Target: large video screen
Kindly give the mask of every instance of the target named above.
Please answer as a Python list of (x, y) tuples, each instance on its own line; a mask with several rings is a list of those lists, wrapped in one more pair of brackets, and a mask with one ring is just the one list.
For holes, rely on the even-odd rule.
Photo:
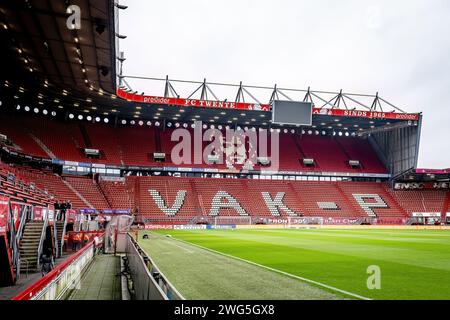
[(288, 101), (278, 100), (274, 100), (272, 106), (272, 123), (277, 124), (299, 125), (306, 126), (312, 126), (312, 103), (308, 102)]

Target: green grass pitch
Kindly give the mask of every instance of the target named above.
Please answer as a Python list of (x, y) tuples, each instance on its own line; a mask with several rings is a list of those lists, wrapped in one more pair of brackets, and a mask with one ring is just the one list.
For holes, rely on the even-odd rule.
[[(358, 230), (342, 229), (311, 229), (307, 230), (279, 229), (262, 230), (240, 229), (238, 230), (176, 230), (142, 231), (139, 235), (139, 242), (171, 282), (186, 299), (354, 299), (360, 297), (372, 299), (450, 299), (450, 232), (446, 230), (398, 230), (362, 229)], [(367, 284), (368, 277), (367, 268), (373, 265), (380, 267), (380, 289), (368, 289)], [(242, 259), (286, 273), (279, 273), (232, 257)], [(296, 276), (315, 281), (325, 286), (297, 279), (288, 275)], [(147, 240), (142, 240), (143, 233), (148, 233), (152, 236)], [(228, 255), (226, 256), (201, 248), (203, 247)], [(163, 236), (169, 234), (172, 238)]]

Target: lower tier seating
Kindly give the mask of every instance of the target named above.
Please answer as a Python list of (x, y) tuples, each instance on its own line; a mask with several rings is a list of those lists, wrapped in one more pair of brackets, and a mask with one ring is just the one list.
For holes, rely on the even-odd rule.
[[(336, 218), (361, 218), (366, 217), (389, 218), (403, 218), (411, 216), (413, 212), (450, 212), (450, 200), (448, 192), (427, 190), (413, 191), (393, 191), (387, 183), (367, 182), (350, 182), (234, 179), (192, 178), (160, 177), (127, 177), (122, 179), (97, 181), (89, 178), (70, 176), (60, 176), (45, 170), (38, 170), (26, 167), (13, 167), (2, 165), (0, 169), (0, 191), (28, 201), (35, 201), (41, 204), (50, 204), (54, 198), (64, 201), (71, 200), (75, 209), (92, 207), (99, 210), (106, 209), (128, 209), (141, 215), (155, 219), (172, 218), (182, 218), (187, 219), (200, 216), (254, 216), (262, 218), (296, 216)], [(16, 181), (11, 182), (8, 173), (14, 173)]]

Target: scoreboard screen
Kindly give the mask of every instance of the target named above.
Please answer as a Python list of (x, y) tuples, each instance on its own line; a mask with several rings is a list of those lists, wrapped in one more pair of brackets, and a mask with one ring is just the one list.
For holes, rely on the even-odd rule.
[(286, 101), (282, 100), (274, 100), (272, 106), (272, 123), (274, 124), (312, 126), (312, 112), (313, 108), (311, 102)]

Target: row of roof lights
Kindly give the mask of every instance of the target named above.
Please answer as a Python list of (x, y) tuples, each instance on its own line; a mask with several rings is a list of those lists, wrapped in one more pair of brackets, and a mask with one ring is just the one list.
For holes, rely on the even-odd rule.
[[(102, 118), (99, 116), (93, 117), (89, 115), (84, 118), (84, 116), (80, 114), (77, 117), (77, 119), (81, 121), (82, 120), (86, 119), (88, 121), (102, 122)], [(75, 115), (72, 113), (70, 113), (68, 117), (72, 120), (75, 119)], [(104, 119), (103, 117), (103, 122), (105, 123), (109, 123), (109, 118), (105, 117)]]
[[(36, 107), (32, 109), (32, 108), (27, 105), (28, 106), (23, 107), (23, 110), (27, 112), (30, 112), (31, 110), (35, 113), (37, 114), (41, 111), (40, 109)], [(42, 113), (42, 114), (47, 115), (49, 114), (48, 110), (46, 109), (42, 109)], [(18, 111), (22, 109), (22, 106), (18, 104), (16, 107), (16, 111), (17, 109)], [(51, 113), (50, 113), (52, 116), (56, 116), (56, 111), (51, 111)]]
[[(154, 126), (158, 127), (162, 124), (158, 121), (152, 122), (153, 121), (133, 120), (128, 121), (122, 118), (121, 123), (122, 125), (126, 125), (128, 123), (132, 125), (136, 125), (143, 126), (145, 123), (148, 127), (154, 125)], [(76, 118), (81, 121), (82, 120), (101, 122), (102, 118), (99, 116), (93, 117), (89, 115), (85, 117), (81, 114), (76, 116), (72, 113), (70, 113), (68, 118), (72, 120)], [(195, 124), (193, 122), (192, 124), (175, 122), (176, 123), (168, 122), (166, 127), (172, 128), (170, 127), (180, 128), (178, 127), (189, 128), (187, 127), (195, 128)], [(306, 130), (302, 129), (301, 132), (302, 134), (313, 135), (326, 135), (330, 133), (323, 129), (322, 131), (316, 130)], [(344, 136), (348, 137), (357, 135), (353, 132), (351, 133), (347, 131), (334, 131), (334, 129), (331, 133), (334, 136)], [(282, 130), (279, 128), (275, 129), (271, 127), (270, 132), (287, 133), (295, 134), (297, 130), (293, 129), (288, 130), (286, 128)], [(246, 126), (242, 128), (241, 126), (236, 126), (237, 130), (251, 130), (256, 131), (255, 127), (250, 128)], [(217, 127), (213, 124), (210, 125), (204, 124), (202, 126), (203, 129), (214, 129)], [(218, 124), (217, 129), (221, 130), (225, 128), (226, 129), (230, 129), (230, 125), (223, 126)], [(23, 108), (26, 112), (31, 112), (31, 108), (28, 105)], [(33, 112), (37, 114), (41, 111), (38, 107), (33, 108)], [(41, 114), (47, 115), (49, 114), (48, 110), (43, 109)], [(102, 119), (104, 123), (109, 123), (109, 118), (106, 117)], [(52, 117), (57, 115), (56, 111), (51, 111)], [(19, 104), (16, 107), (17, 110), (21, 110), (22, 108)], [(2, 101), (0, 101), (0, 106), (2, 105)], [(259, 130), (263, 130), (263, 128), (259, 128)]]

